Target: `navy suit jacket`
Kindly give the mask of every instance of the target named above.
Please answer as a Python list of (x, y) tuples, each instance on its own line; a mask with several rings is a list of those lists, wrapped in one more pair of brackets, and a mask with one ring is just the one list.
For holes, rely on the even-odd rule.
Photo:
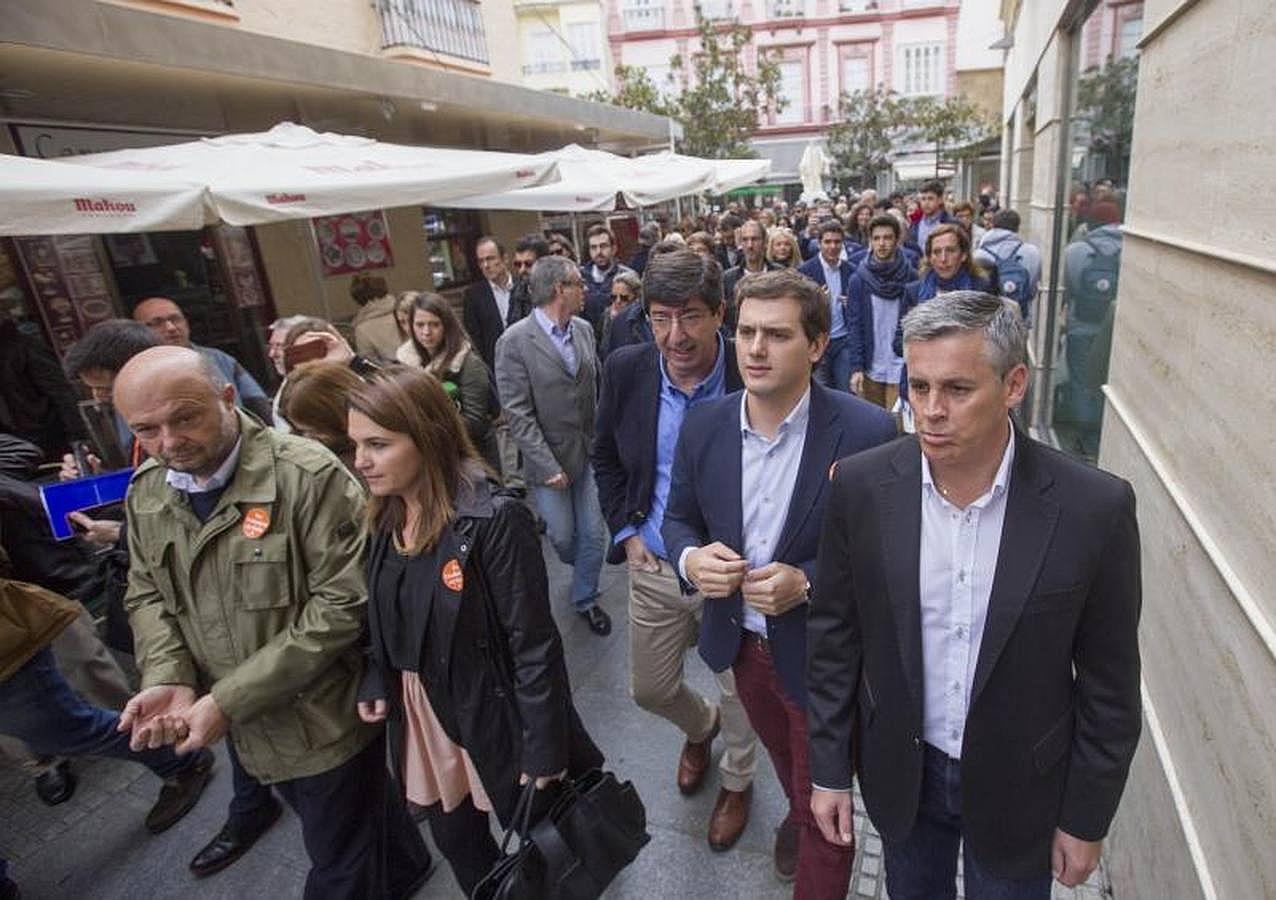
[[(684, 422), (674, 461), (671, 487), (662, 532), (670, 560), (676, 565), (684, 550), (718, 541), (743, 554), (743, 530), (740, 410), (742, 391), (693, 407)], [(793, 495), (773, 560), (801, 568), (812, 582), (831, 467), (840, 458), (893, 440), (897, 436), (894, 421), (884, 410), (851, 395), (812, 383), (807, 433)], [(805, 705), (806, 625), (809, 604), (801, 604), (782, 615), (766, 618), (775, 667), (786, 693), (799, 705)], [(704, 600), (699, 653), (713, 671), (722, 672), (731, 666), (738, 655), (744, 620), (742, 595), (738, 592), (727, 598)]]
[[(855, 268), (846, 260), (842, 260), (839, 264), (839, 269), (841, 276), (841, 292), (838, 298), (833, 298), (842, 306), (844, 322), (849, 329), (850, 322), (847, 298)], [(798, 271), (821, 286), (827, 286), (823, 268), (822, 258), (818, 254), (798, 267)]]
[[(620, 347), (606, 359), (595, 425), (595, 436), (591, 457), (601, 505), (612, 538), (626, 527), (641, 528), (649, 512), (655, 482), (661, 383), (659, 350), (653, 342)], [(734, 342), (724, 340), (724, 386), (727, 394), (743, 388), (736, 360)], [(608, 549), (608, 562), (619, 563), (625, 560), (624, 547), (613, 543)]]

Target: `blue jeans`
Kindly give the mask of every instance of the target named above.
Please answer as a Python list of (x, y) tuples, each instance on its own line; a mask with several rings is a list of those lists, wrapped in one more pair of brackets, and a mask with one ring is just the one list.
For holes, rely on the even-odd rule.
[(51, 651), (45, 647), (8, 679), (0, 684), (0, 732), (19, 738), (40, 755), (94, 755), (126, 760), (144, 765), (163, 780), (176, 775), (190, 763), (190, 757), (176, 755), (171, 747), (138, 751), (129, 749), (129, 733), (116, 731), (120, 714), (91, 705), (75, 693), (57, 669)]
[(604, 561), (604, 528), (592, 466), (586, 465), (565, 490), (558, 490), (541, 485), (534, 487), (534, 498), (538, 512), (546, 523), (546, 531), (558, 557), (564, 563), (574, 567), (570, 595), (573, 608), (579, 613), (596, 604), (601, 567)]
[(1052, 876), (1049, 872), (1035, 878), (1009, 879), (992, 875), (974, 857), (968, 843), (962, 843), (960, 760), (952, 758), (926, 743), (922, 786), (917, 821), (907, 838), (901, 842), (884, 841), (887, 891), (892, 900), (949, 900), (956, 897), (957, 853), (961, 844), (964, 875), (964, 896), (969, 900), (1050, 900)]
[(823, 386), (849, 393), (849, 381), (851, 373), (850, 335), (843, 336), (831, 339), (816, 370), (816, 378)]

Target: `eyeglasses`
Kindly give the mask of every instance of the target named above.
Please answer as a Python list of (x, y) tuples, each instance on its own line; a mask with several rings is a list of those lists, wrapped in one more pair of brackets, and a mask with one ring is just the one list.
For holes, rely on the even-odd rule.
[(612, 293), (609, 298), (613, 301), (624, 302), (628, 302), (633, 299), (632, 295), (621, 293)]
[(684, 331), (695, 329), (709, 318), (708, 313), (698, 310), (693, 310), (675, 314), (661, 312), (649, 313), (648, 318), (653, 328), (662, 331), (670, 329), (676, 323), (680, 324)]

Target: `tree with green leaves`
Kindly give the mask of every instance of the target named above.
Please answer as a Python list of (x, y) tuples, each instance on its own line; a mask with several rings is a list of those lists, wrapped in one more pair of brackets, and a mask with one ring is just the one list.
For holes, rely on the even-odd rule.
[(671, 58), (670, 91), (662, 95), (645, 70), (630, 66), (616, 67), (616, 93), (594, 92), (585, 98), (669, 116), (682, 124), (683, 136), (676, 146), (680, 153), (709, 158), (734, 158), (755, 156), (749, 142), (767, 108), (781, 109), (785, 101), (779, 96), (780, 74), (776, 61), (758, 53), (756, 73), (749, 73), (743, 64), (749, 51), (753, 31), (737, 22), (725, 23), (707, 20), (697, 12), (699, 46), (689, 59), (680, 54)]
[(841, 95), (839, 102), (839, 121), (829, 127), (826, 133), (827, 150), (832, 162), (832, 174), (836, 182), (844, 188), (862, 189), (873, 186), (879, 173), (890, 169), (893, 149), (897, 140), (909, 125), (909, 101), (882, 86), (869, 90), (859, 90)]
[(995, 133), (996, 126), (982, 109), (963, 94), (956, 94), (940, 99), (928, 96), (914, 98), (910, 104), (909, 117), (914, 139), (934, 147), (936, 162), (936, 176), (938, 176), (940, 163), (954, 158), (960, 149), (981, 141)]

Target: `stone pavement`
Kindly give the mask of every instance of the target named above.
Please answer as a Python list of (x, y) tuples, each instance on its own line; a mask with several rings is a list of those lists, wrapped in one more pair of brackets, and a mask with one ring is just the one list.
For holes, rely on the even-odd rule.
[[(217, 773), (197, 808), (167, 833), (151, 837), (142, 822), (158, 791), (158, 782), (143, 768), (109, 760), (79, 760), (73, 764), (81, 782), (73, 799), (60, 807), (46, 807), (36, 798), (28, 774), (0, 767), (0, 854), (11, 860), (11, 873), (29, 900), (194, 898), (299, 897), (308, 866), (297, 822), (290, 810), (247, 856), (228, 869), (205, 880), (193, 880), (186, 867), (190, 857), (221, 827), (231, 789), (224, 748), (220, 747)], [(684, 799), (675, 789), (674, 775), (682, 738), (671, 725), (638, 709), (628, 695), (626, 585), (624, 567), (608, 567), (603, 574), (603, 604), (613, 617), (614, 629), (607, 639), (594, 636), (566, 607), (566, 568), (546, 553), (576, 701), (587, 726), (606, 754), (609, 768), (638, 785), (646, 806), (651, 842), (608, 890), (606, 897), (633, 900), (669, 897), (788, 898), (792, 891), (774, 879), (771, 862), (773, 831), (785, 814), (785, 803), (769, 762), (761, 751), (751, 822), (734, 849), (720, 854), (708, 850), (704, 831), (718, 787), (712, 774), (698, 796)], [(857, 854), (850, 898), (886, 898), (880, 843), (857, 802)], [(1075, 891), (1055, 886), (1054, 900), (1100, 900), (1111, 896), (1101, 869), (1089, 884)], [(457, 897), (460, 892), (443, 864), (417, 898)], [(688, 658), (688, 671), (697, 688), (712, 693), (713, 681), (693, 651)]]

